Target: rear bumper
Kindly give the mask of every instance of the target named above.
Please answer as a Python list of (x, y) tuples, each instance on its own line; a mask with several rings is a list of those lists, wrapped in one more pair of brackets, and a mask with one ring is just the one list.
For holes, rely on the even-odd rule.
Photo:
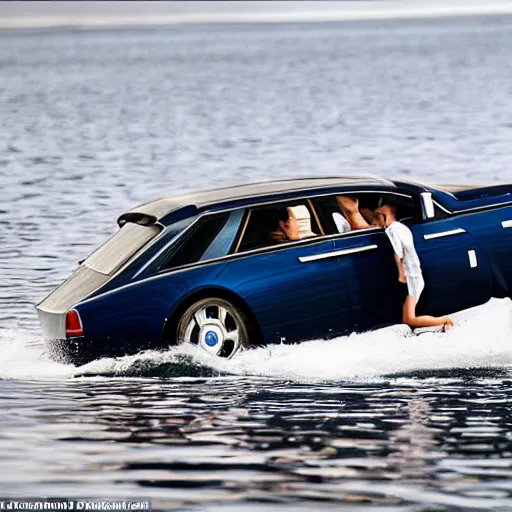
[(36, 308), (45, 340), (52, 339), (66, 338), (66, 314), (49, 312), (43, 310), (38, 307)]

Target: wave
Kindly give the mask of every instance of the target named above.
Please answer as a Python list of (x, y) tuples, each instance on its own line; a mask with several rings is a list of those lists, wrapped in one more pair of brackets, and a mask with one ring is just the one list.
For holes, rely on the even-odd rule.
[[(508, 375), (512, 365), (512, 302), (508, 299), (492, 299), (488, 304), (454, 314), (456, 326), (447, 333), (427, 331), (414, 335), (406, 325), (399, 325), (330, 340), (313, 340), (295, 345), (272, 345), (242, 352), (229, 360), (215, 358), (190, 346), (175, 347), (165, 351), (148, 351), (132, 356), (99, 359), (79, 368), (50, 361), (40, 347), (30, 346), (21, 331), (5, 332), (0, 339), (0, 379), (46, 380), (96, 376), (111, 377), (171, 378), (178, 377), (251, 376), (311, 383), (350, 381), (366, 381), (381, 378), (412, 376), (422, 377), (446, 375), (469, 376), (473, 373), (482, 376)], [(500, 370), (482, 372), (474, 369)]]

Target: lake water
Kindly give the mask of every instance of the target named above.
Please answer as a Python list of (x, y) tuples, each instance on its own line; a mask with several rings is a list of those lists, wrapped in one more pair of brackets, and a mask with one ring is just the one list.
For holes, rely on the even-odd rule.
[(0, 496), (21, 497), (148, 498), (157, 509), (248, 511), (340, 509), (353, 510), (512, 510), (512, 307), (509, 300), (496, 301), (456, 316), (457, 326), (448, 335), (425, 334), (406, 338), (395, 328), (328, 341), (312, 340), (297, 346), (277, 346), (245, 352), (228, 361), (214, 361), (184, 349), (95, 362), (79, 369), (47, 360), (33, 306), (114, 230), (117, 215), (141, 202), (184, 191), (272, 178), (327, 174), (375, 173), (384, 176), (405, 176), (446, 183), (512, 182), (512, 16), (419, 21), (384, 21), (317, 24), (226, 25), (114, 30), (0, 31), (0, 430)]

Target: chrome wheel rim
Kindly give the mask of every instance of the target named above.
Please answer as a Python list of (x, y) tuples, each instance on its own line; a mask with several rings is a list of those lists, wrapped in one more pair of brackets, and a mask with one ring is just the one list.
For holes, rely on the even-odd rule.
[(208, 303), (202, 305), (192, 313), (184, 331), (184, 342), (196, 345), (210, 354), (223, 357), (230, 357), (236, 353), (240, 347), (241, 343), (240, 336), (240, 327), (238, 324), (236, 315), (226, 306), (214, 303)]

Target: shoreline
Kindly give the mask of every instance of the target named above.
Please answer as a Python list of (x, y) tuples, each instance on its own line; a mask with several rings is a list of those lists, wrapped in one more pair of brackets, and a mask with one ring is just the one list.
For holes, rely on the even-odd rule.
[(61, 30), (99, 30), (176, 27), (209, 25), (213, 26), (230, 25), (318, 24), (332, 23), (413, 20), (426, 20), (488, 17), (507, 17), (512, 15), (512, 2), (509, 6), (492, 7), (473, 10), (451, 8), (447, 9), (413, 9), (397, 11), (382, 10), (322, 13), (285, 13), (281, 15), (271, 14), (232, 15), (172, 16), (149, 16), (141, 19), (136, 17), (104, 18), (95, 18), (83, 19), (54, 17), (50, 18), (22, 18), (0, 19), (0, 32)]

